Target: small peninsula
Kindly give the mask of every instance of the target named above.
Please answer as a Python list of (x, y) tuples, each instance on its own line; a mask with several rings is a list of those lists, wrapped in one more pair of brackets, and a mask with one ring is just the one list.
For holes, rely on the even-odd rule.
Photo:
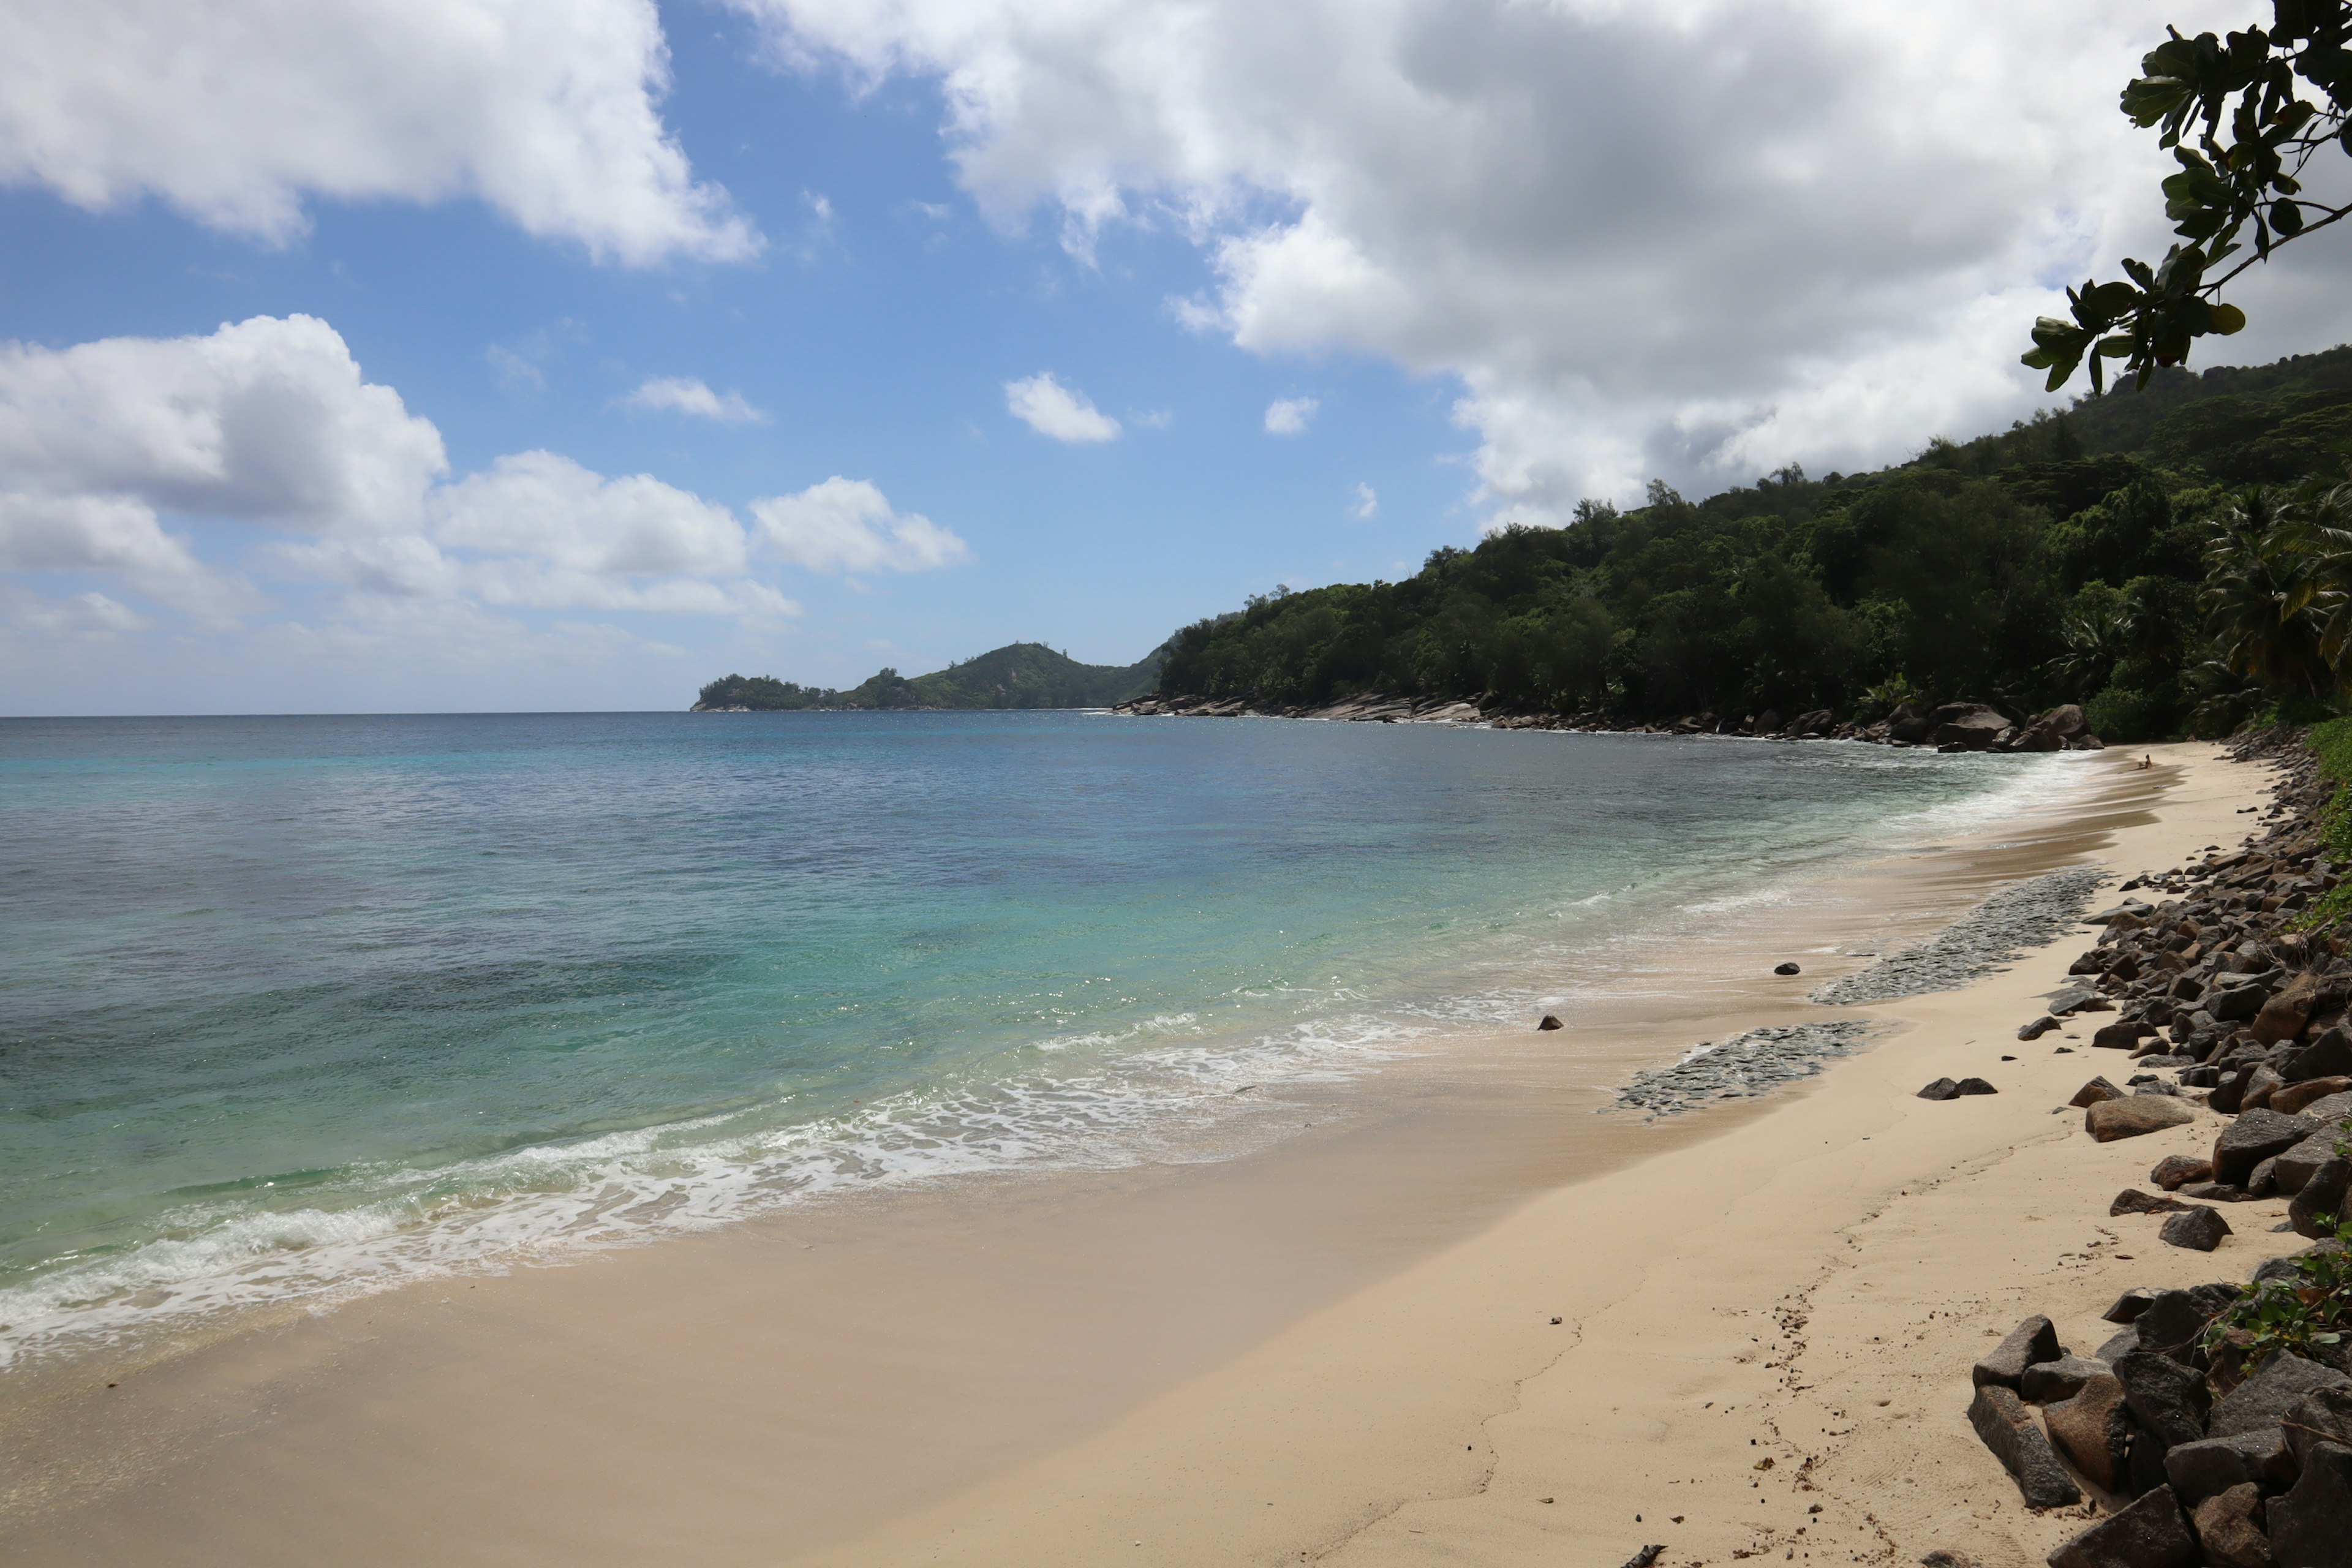
[(1165, 644), (1134, 664), (1122, 667), (1084, 664), (1038, 642), (1016, 642), (929, 674), (907, 679), (887, 666), (856, 688), (844, 690), (802, 686), (768, 676), (751, 678), (731, 674), (701, 688), (693, 712), (721, 712), (814, 710), (1029, 710), (1108, 707), (1153, 691), (1168, 651)]

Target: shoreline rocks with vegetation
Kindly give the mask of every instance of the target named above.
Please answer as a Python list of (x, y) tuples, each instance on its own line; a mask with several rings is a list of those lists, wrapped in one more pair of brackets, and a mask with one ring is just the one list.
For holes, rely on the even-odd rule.
[(2352, 1232), (2342, 1217), (2352, 1160), (2352, 950), (2336, 931), (2352, 899), (2341, 870), (2352, 855), (2352, 719), (2310, 731), (2269, 731), (2235, 745), (2238, 760), (2272, 763), (2278, 773), (2263, 829), (2232, 851), (2211, 846), (2196, 864), (2126, 880), (2124, 901), (2090, 919), (2104, 934), (2073, 963), (2051, 1014), (2113, 1013), (2092, 1044), (2128, 1055), (2126, 1087), (2095, 1077), (2075, 1099), (2087, 1135), (2106, 1142), (2192, 1121), (2199, 1103), (2223, 1118), (2209, 1157), (2168, 1155), (2150, 1169), (2151, 1194), (2130, 1188), (2109, 1202), (2109, 1215), (2149, 1215), (2155, 1243), (2211, 1254), (2233, 1234), (2226, 1205), (2290, 1194), (2289, 1224), (2313, 1246), (2259, 1266), (2247, 1281), (2126, 1291), (2105, 1314), (2119, 1331), (2094, 1351), (2067, 1351), (2045, 1317), (2030, 1317), (1972, 1372), (1979, 1396), (1968, 1417), (2033, 1509), (2071, 1505), (2078, 1484), (2104, 1516), (2048, 1556), (2053, 1568), (2343, 1568), (2352, 1563)]

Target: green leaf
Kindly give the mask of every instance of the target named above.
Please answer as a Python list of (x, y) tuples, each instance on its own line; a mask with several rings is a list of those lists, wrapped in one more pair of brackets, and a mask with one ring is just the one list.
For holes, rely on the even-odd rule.
[(2299, 205), (2294, 201), (2282, 198), (2273, 203), (2269, 214), (2271, 224), (2283, 237), (2292, 237), (2300, 233), (2304, 226), (2304, 219)]
[(2231, 335), (2242, 330), (2246, 323), (2244, 313), (2237, 306), (2217, 302), (2210, 305), (2209, 331), (2221, 335)]

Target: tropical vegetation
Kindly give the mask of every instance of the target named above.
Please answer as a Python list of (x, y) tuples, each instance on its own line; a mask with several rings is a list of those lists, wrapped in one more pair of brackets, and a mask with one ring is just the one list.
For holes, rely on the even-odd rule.
[(899, 709), (1002, 710), (1103, 707), (1148, 692), (1154, 685), (1164, 651), (1158, 649), (1136, 664), (1123, 667), (1087, 665), (1039, 643), (1016, 642), (928, 675), (907, 679), (887, 666), (854, 689), (844, 690), (802, 686), (768, 677), (728, 676), (701, 688), (697, 706), (706, 709), (744, 708), (761, 710), (820, 709), (884, 710)]

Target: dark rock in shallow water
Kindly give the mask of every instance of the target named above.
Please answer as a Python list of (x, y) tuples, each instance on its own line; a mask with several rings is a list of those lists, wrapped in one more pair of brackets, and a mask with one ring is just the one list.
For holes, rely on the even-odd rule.
[(2207, 1252), (2214, 1250), (2224, 1237), (2234, 1233), (2217, 1210), (2200, 1206), (2193, 1206), (2167, 1219), (2160, 1231), (2160, 1240), (2169, 1246)]
[(2168, 1485), (2149, 1490), (2128, 1506), (2050, 1552), (2046, 1560), (2051, 1568), (2196, 1568), (2201, 1555), (2188, 1521)]
[(2021, 1321), (2010, 1333), (1974, 1364), (1971, 1382), (1980, 1386), (1991, 1384), (2016, 1389), (2027, 1369), (2038, 1363), (2056, 1362), (2064, 1354), (2051, 1319), (2036, 1314)]
[(2272, 1568), (2273, 1560), (2269, 1542), (2263, 1528), (2263, 1510), (2261, 1489), (2253, 1483), (2244, 1483), (2208, 1499), (2195, 1509), (2192, 1519), (2205, 1563), (2211, 1568)]
[(1562, 1022), (1557, 1016), (1547, 1014), (1540, 1020), (1537, 1027), (1539, 1032), (1557, 1031), (1565, 1027)]
[(1969, 1411), (1970, 1423), (1988, 1447), (2016, 1479), (2027, 1504), (2037, 1509), (2064, 1506), (2079, 1501), (2082, 1494), (2065, 1472), (2050, 1444), (2012, 1388), (1988, 1384), (1979, 1388)]
[(2050, 1441), (2074, 1468), (2095, 1485), (2108, 1492), (2125, 1489), (2131, 1438), (2135, 1429), (2119, 1380), (2104, 1372), (2085, 1380), (2084, 1386), (2068, 1399), (2050, 1405), (2042, 1414)]
[(2192, 1506), (2234, 1487), (2251, 1482), (2273, 1488), (2292, 1479), (2293, 1466), (2282, 1429), (2268, 1428), (2175, 1446), (2165, 1454), (2165, 1466), (2168, 1481), (2183, 1502)]
[(2245, 1110), (2217, 1139), (2212, 1156), (2213, 1180), (2242, 1186), (2257, 1163), (2287, 1152), (2319, 1130), (2316, 1123), (2301, 1116), (2283, 1116), (2266, 1110)]
[(1957, 1098), (1960, 1091), (1957, 1081), (1949, 1078), (1940, 1078), (1925, 1086), (1916, 1093), (1917, 1098), (1932, 1100), (1949, 1100)]
[(2110, 1375), (2107, 1363), (2084, 1357), (2065, 1353), (2053, 1360), (2028, 1365), (2018, 1384), (2021, 1397), (2028, 1404), (2048, 1404), (2073, 1398), (2092, 1377)]
[(2314, 1443), (2304, 1456), (2299, 1478), (2292, 1490), (2267, 1504), (2266, 1514), (2273, 1556), (2281, 1568), (2352, 1568), (2352, 1447), (2330, 1442)]
[(1793, 962), (1784, 962), (1776, 965), (1773, 972), (1776, 975), (1793, 976), (1801, 973), (1801, 966)]
[(2307, 1396), (2322, 1390), (2352, 1390), (2352, 1377), (2286, 1352), (2275, 1352), (2236, 1388), (2213, 1405), (2210, 1426), (2210, 1436), (2223, 1438), (2282, 1425), (2292, 1410)]

